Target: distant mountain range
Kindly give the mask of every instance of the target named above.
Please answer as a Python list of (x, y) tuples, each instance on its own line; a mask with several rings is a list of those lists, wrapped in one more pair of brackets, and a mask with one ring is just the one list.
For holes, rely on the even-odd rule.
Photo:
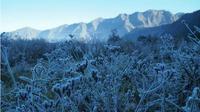
[(183, 20), (188, 24), (191, 29), (194, 29), (194, 26), (200, 27), (200, 10), (199, 10), (197, 11), (196, 11), (192, 13), (188, 13), (184, 15), (179, 19), (176, 21), (170, 24), (163, 25), (155, 27), (147, 28), (137, 28), (133, 30), (129, 33), (128, 33), (124, 36), (123, 37), (130, 40), (135, 40), (137, 37), (142, 36), (148, 36), (148, 35), (160, 37), (159, 36), (166, 34), (171, 34), (172, 36), (181, 38), (182, 37), (187, 37), (187, 36), (189, 32), (189, 31), (186, 27), (182, 22)]
[[(75, 39), (86, 41), (93, 39), (97, 39), (101, 41), (104, 41), (108, 39), (112, 29), (117, 29), (119, 35), (122, 36), (126, 35), (129, 39), (130, 38), (132, 34), (134, 36), (138, 36), (133, 34), (136, 32), (139, 36), (139, 34), (143, 34), (143, 31), (145, 31), (144, 34), (147, 34), (146, 31), (151, 32), (153, 32), (149, 30), (156, 26), (155, 30), (164, 27), (160, 25), (163, 25), (170, 24), (174, 22), (179, 19), (182, 15), (185, 15), (182, 13), (172, 14), (171, 12), (163, 10), (148, 10), (144, 12), (136, 12), (132, 14), (128, 15), (129, 14), (121, 14), (114, 18), (110, 18), (106, 19), (100, 18), (94, 20), (88, 23), (77, 23), (69, 25), (64, 25), (54, 28), (46, 30), (41, 31), (31, 28), (27, 27), (11, 32), (6, 32), (8, 33), (6, 34), (15, 39), (19, 38), (26, 39), (37, 39), (41, 38), (51, 42), (55, 42), (59, 41), (68, 40), (70, 39), (69, 34), (73, 34)], [(159, 31), (153, 30), (155, 34)]]

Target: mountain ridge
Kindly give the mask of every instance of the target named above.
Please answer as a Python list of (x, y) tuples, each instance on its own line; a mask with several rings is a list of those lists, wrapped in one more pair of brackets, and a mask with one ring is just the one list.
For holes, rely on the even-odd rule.
[(138, 38), (136, 37), (143, 36), (149, 36), (149, 35), (158, 37), (163, 35), (164, 34), (171, 34), (172, 36), (179, 37), (186, 37), (188, 33), (188, 29), (186, 27), (182, 22), (183, 20), (187, 22), (187, 24), (191, 27), (189, 28), (194, 29), (193, 26), (197, 26), (200, 27), (200, 21), (199, 23), (200, 17), (200, 10), (196, 11), (195, 11), (191, 13), (188, 13), (179, 18), (178, 20), (170, 24), (167, 24), (155, 27), (147, 28), (139, 28), (135, 29), (129, 33), (128, 33), (122, 37), (129, 40), (135, 40)]
[[(20, 34), (19, 37), (30, 39), (39, 38), (47, 40), (51, 42), (61, 41), (70, 39), (69, 34), (73, 34), (75, 39), (86, 41), (90, 40), (94, 38), (103, 41), (107, 40), (112, 29), (117, 29), (120, 36), (122, 36), (130, 32), (134, 29), (136, 28), (140, 28), (153, 27), (171, 23), (175, 21), (183, 15), (183, 13), (179, 13), (173, 14), (171, 12), (163, 10), (151, 10), (153, 9), (143, 12), (137, 12), (130, 14), (119, 14), (118, 16), (111, 18), (98, 18), (87, 23), (79, 22), (81, 23), (76, 23), (68, 25), (67, 24), (61, 25), (57, 27), (45, 30), (40, 31), (38, 30), (28, 30), (27, 34), (23, 31), (19, 30), (21, 31), (15, 30), (18, 32), (24, 32), (22, 33), (17, 33), (18, 34)], [(16, 35), (17, 34), (15, 33), (9, 31), (10, 35)]]

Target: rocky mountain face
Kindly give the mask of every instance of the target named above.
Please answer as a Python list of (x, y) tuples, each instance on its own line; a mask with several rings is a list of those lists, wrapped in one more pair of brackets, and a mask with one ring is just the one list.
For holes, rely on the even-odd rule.
[(100, 18), (94, 20), (88, 23), (77, 23), (69, 25), (64, 25), (54, 28), (42, 31), (36, 30), (29, 28), (24, 28), (17, 30), (13, 32), (9, 32), (9, 36), (10, 34), (14, 38), (20, 37), (24, 39), (28, 39), (41, 38), (51, 42), (55, 42), (59, 41), (68, 40), (70, 39), (69, 34), (75, 35), (74, 36), (74, 38), (80, 40), (86, 41), (94, 39), (96, 39), (100, 41), (104, 41), (108, 39), (112, 29), (117, 29), (118, 33), (121, 36), (125, 36), (123, 35), (127, 34), (135, 29), (140, 28), (145, 28), (154, 27), (167, 24), (173, 23), (183, 15), (183, 13), (181, 13), (173, 14), (168, 11), (162, 10), (148, 10), (144, 12), (136, 12), (132, 14), (128, 15), (129, 14), (121, 14), (114, 18), (110, 18), (106, 19)]
[(200, 21), (199, 23), (200, 17), (200, 10), (199, 10), (192, 13), (188, 13), (184, 15), (176, 21), (170, 24), (161, 25), (156, 27), (142, 28), (137, 28), (133, 30), (129, 33), (122, 37), (131, 40), (135, 40), (137, 37), (142, 36), (147, 36), (149, 35), (159, 37), (165, 34), (171, 34), (172, 36), (181, 38), (182, 37), (187, 37), (189, 31), (183, 23), (184, 20), (192, 30), (194, 30), (194, 26), (200, 27)]

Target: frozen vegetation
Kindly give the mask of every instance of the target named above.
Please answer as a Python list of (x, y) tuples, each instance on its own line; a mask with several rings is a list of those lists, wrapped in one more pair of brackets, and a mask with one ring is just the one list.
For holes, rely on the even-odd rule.
[(184, 20), (183, 23), (188, 30), (189, 36), (179, 40), (168, 34), (158, 37), (151, 36), (147, 37), (141, 36), (134, 42), (121, 39), (114, 29), (107, 42), (99, 42), (93, 41), (86, 43), (80, 42), (75, 40), (73, 35), (69, 35), (72, 39), (68, 41), (57, 43), (48, 43), (43, 40), (14, 40), (7, 38), (7, 35), (1, 33), (1, 111), (4, 112), (200, 112), (200, 36), (199, 38), (200, 31), (199, 27), (190, 28)]

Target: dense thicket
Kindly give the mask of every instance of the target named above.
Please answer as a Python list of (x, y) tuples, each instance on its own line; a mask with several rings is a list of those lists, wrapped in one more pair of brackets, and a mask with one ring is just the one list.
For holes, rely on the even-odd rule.
[[(132, 42), (121, 39), (114, 31), (107, 43), (94, 42), (84, 43), (73, 40), (54, 44), (47, 43), (41, 40), (26, 41), (22, 40), (14, 40), (10, 41), (2, 38), (1, 43), (1, 72), (2, 76), (1, 83), (1, 107), (2, 111), (11, 112), (70, 112), (129, 112), (183, 112), (200, 112), (200, 50), (199, 41), (194, 35), (188, 39), (183, 39), (179, 41), (169, 35), (164, 35), (161, 37), (139, 37), (137, 41)], [(28, 70), (24, 73), (21, 69), (17, 71), (20, 67)], [(195, 32), (200, 32), (197, 27)]]

